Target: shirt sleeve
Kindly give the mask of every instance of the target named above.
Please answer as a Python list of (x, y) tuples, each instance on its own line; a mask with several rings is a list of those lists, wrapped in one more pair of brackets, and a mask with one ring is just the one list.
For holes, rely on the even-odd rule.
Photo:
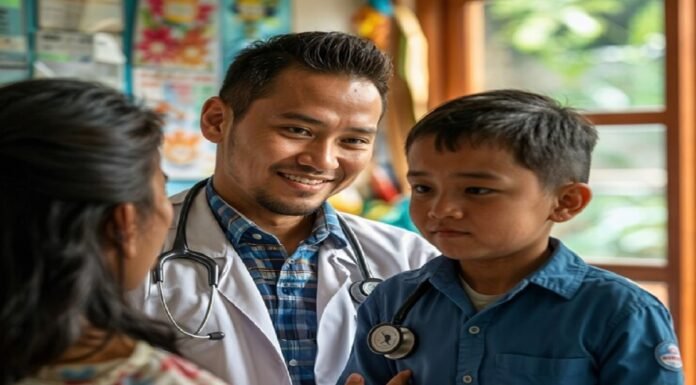
[(351, 373), (357, 373), (363, 376), (367, 385), (385, 385), (397, 372), (396, 367), (393, 361), (371, 351), (368, 346), (367, 339), (369, 332), (373, 326), (383, 322), (381, 319), (379, 309), (383, 308), (384, 301), (383, 284), (380, 284), (364, 303), (359, 306), (357, 313), (357, 329), (353, 345), (349, 359), (346, 366), (336, 385), (344, 385), (347, 378)]
[(682, 385), (684, 381), (680, 353), (670, 314), (661, 304), (642, 307), (633, 311), (621, 319), (612, 329), (600, 353), (599, 371), (600, 385), (630, 385), (641, 384), (664, 385)]

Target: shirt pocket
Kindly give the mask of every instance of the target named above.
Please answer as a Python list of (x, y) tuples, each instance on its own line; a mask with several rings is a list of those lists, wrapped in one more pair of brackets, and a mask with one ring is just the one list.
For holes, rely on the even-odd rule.
[(545, 358), (513, 354), (496, 354), (496, 385), (573, 385), (580, 384), (585, 385), (596, 384), (597, 380), (592, 361), (586, 358)]

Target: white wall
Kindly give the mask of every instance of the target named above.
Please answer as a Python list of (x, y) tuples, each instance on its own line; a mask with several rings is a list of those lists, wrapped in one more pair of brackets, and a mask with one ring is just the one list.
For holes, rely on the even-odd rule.
[(335, 31), (352, 32), (351, 22), (351, 18), (356, 10), (362, 5), (366, 3), (364, 0), (292, 0), (293, 25), (292, 27), (294, 32), (309, 31), (315, 30), (322, 31)]

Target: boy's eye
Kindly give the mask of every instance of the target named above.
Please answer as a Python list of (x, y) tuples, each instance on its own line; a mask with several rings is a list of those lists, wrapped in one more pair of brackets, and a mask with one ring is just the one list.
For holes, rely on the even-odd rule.
[(480, 195), (484, 195), (492, 193), (493, 191), (492, 189), (481, 187), (469, 187), (465, 189), (465, 190), (467, 194)]
[(414, 184), (416, 185), (412, 185), (412, 192), (419, 194), (423, 194), (428, 192), (431, 190), (430, 187), (424, 185)]

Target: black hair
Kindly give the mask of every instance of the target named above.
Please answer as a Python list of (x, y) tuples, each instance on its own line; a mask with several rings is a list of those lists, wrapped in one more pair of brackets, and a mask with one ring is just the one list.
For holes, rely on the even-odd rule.
[[(112, 226), (114, 208), (120, 203), (133, 202), (141, 215), (152, 213), (154, 200), (151, 181), (157, 166), (158, 149), (162, 139), (162, 121), (158, 115), (131, 102), (121, 93), (102, 85), (69, 79), (24, 80), (0, 88), (0, 200), (0, 331), (0, 384), (10, 384), (54, 361), (83, 335), (85, 323), (110, 335), (125, 335), (170, 350), (175, 350), (173, 333), (163, 324), (154, 322), (128, 307), (124, 299), (122, 247), (117, 237), (107, 230)], [(113, 272), (104, 256), (107, 248), (116, 250), (121, 264), (120, 271)]]
[(381, 95), (383, 110), (386, 106), (386, 96), (388, 89), (388, 81), (392, 73), (392, 66), (390, 58), (382, 52), (369, 40), (349, 34), (337, 32), (301, 32), (274, 36), (267, 40), (254, 42), (240, 52), (229, 67), (219, 94), (220, 98), (231, 106), (237, 120), (243, 117), (252, 103), (267, 93), (275, 78), (285, 69), (294, 67), (317, 73), (338, 74), (367, 79), (373, 83)]
[(588, 182), (592, 152), (597, 140), (597, 131), (591, 123), (574, 109), (562, 106), (552, 98), (521, 90), (505, 89), (485, 92), (460, 97), (447, 102), (433, 110), (414, 125), (407, 138), (405, 147), (407, 152), (415, 141), (426, 136), (434, 135), (436, 151), (457, 151), (462, 144), (478, 147), (484, 145), (500, 147), (511, 151), (517, 162), (535, 173), (544, 188), (554, 188), (568, 182)]

